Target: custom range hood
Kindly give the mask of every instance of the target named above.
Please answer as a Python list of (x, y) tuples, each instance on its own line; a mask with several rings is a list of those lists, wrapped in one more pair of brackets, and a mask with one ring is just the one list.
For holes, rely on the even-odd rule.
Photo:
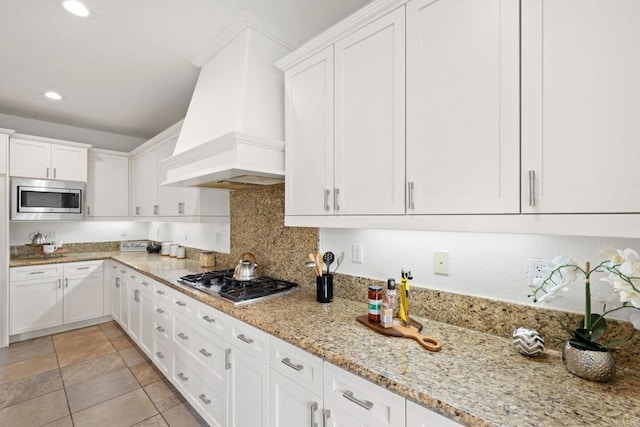
[(201, 71), (172, 157), (161, 161), (162, 185), (179, 186), (191, 186), (235, 189), (255, 185), (269, 185), (284, 182), (284, 93), (282, 72), (273, 64), (292, 50), (292, 46), (260, 28), (251, 16), (245, 15), (238, 23), (225, 31), (207, 51), (192, 61)]

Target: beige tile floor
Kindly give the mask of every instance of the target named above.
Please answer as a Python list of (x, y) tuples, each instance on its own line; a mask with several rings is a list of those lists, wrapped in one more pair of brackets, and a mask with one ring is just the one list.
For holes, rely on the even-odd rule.
[(0, 348), (0, 426), (48, 426), (52, 427), (87, 426), (207, 426), (205, 422), (158, 371), (115, 322), (107, 322), (99, 325), (16, 343), (6, 348)]

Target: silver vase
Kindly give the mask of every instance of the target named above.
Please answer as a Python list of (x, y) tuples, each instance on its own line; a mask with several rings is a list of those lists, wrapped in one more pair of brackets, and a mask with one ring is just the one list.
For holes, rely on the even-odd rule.
[(562, 355), (563, 361), (568, 371), (573, 374), (584, 379), (597, 382), (606, 382), (610, 381), (615, 377), (616, 369), (615, 360), (611, 352), (594, 351), (581, 349), (571, 346), (568, 341), (563, 349)]

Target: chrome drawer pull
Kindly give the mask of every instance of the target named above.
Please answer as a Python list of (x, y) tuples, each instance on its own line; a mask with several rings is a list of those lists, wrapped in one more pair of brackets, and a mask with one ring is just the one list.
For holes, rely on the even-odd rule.
[(158, 358), (163, 359), (164, 357), (164, 356), (161, 352), (157, 352), (155, 353)]
[(535, 193), (535, 170), (529, 170), (528, 172), (529, 186), (529, 206), (534, 207), (536, 206)]
[(371, 402), (367, 400), (362, 401), (358, 399), (354, 396), (353, 392), (352, 392), (348, 390), (344, 392), (342, 396), (346, 398), (348, 400), (367, 410), (371, 410), (374, 406), (373, 402)]
[(157, 313), (162, 314), (164, 313), (164, 310), (160, 308), (157, 308), (156, 311)]
[(323, 411), (323, 426), (328, 426), (328, 421), (331, 416), (330, 410), (326, 409), (324, 410)]
[(120, 278), (117, 277), (115, 280), (115, 286), (116, 288), (120, 288)]
[(175, 302), (178, 306), (182, 307), (186, 306), (186, 303), (182, 301), (177, 301)]
[(46, 272), (44, 271), (34, 271), (29, 273), (30, 275), (43, 274)]
[(201, 394), (200, 396), (199, 394), (199, 398), (204, 404), (209, 405), (211, 402), (211, 400), (207, 398), (205, 394)]
[(179, 337), (184, 340), (188, 340), (188, 336), (187, 336), (183, 333), (182, 332), (178, 334), (178, 338)]
[(318, 425), (315, 421), (315, 416), (316, 412), (318, 409), (318, 403), (316, 402), (312, 402), (311, 405), (311, 413), (310, 426), (313, 427), (318, 427)]
[(206, 357), (211, 357), (212, 355), (213, 354), (209, 352), (205, 349), (200, 349), (199, 352)]
[(165, 331), (165, 329), (163, 327), (159, 326), (155, 328), (157, 329), (156, 330), (160, 333), (164, 333)]
[(84, 266), (86, 267), (81, 267), (75, 268), (78, 270), (86, 270), (92, 268), (89, 266)]
[(157, 290), (156, 293), (160, 295), (164, 295), (165, 293), (165, 292), (161, 290)]
[(202, 319), (210, 323), (215, 323), (215, 319), (211, 318), (207, 315), (206, 315), (202, 317)]
[(146, 287), (147, 286), (149, 286), (149, 283), (147, 282), (142, 282), (142, 285)]
[(254, 340), (250, 338), (248, 338), (243, 334), (241, 334), (237, 336), (237, 338), (244, 342), (248, 344), (250, 344), (254, 342)]
[(183, 373), (179, 373), (178, 375), (179, 379), (183, 381), (184, 382), (188, 381), (188, 377), (186, 377)]
[(289, 358), (285, 358), (281, 360), (282, 363), (291, 368), (297, 371), (301, 371), (304, 367), (304, 366), (300, 364), (293, 364)]

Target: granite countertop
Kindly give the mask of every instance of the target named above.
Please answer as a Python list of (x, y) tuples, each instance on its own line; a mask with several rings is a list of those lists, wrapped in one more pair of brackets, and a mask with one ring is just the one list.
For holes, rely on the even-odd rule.
[(413, 340), (382, 336), (355, 321), (356, 316), (366, 314), (367, 304), (337, 297), (331, 304), (320, 304), (315, 301), (315, 292), (311, 286), (302, 286), (299, 291), (273, 299), (238, 307), (222, 299), (179, 285), (175, 279), (189, 272), (201, 271), (196, 261), (176, 259), (143, 253), (105, 252), (89, 254), (77, 254), (43, 260), (29, 259), (11, 261), (11, 267), (56, 262), (67, 262), (111, 258), (152, 277), (182, 292), (392, 391), (465, 424), (481, 426), (489, 425), (510, 426), (530, 425), (549, 426), (640, 425), (640, 376), (634, 371), (620, 369), (613, 382), (603, 384), (586, 381), (566, 372), (559, 351), (548, 350), (538, 358), (525, 358), (515, 350), (508, 339), (418, 317), (414, 317), (424, 325), (423, 334), (439, 339), (443, 344), (442, 351), (435, 353), (427, 351)]

